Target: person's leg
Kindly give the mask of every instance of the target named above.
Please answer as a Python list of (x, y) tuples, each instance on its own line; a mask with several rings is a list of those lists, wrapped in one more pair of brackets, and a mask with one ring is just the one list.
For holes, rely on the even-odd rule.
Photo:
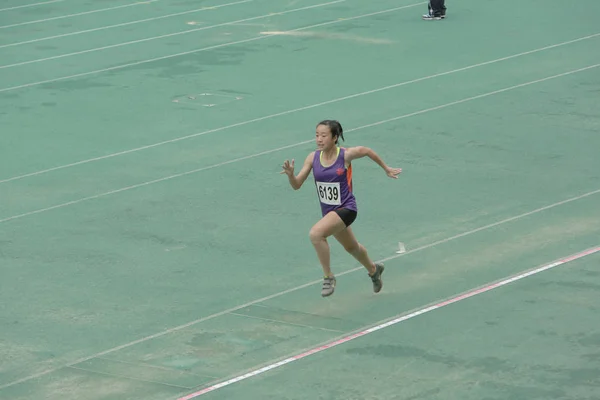
[(344, 248), (350, 254), (366, 268), (373, 283), (373, 289), (376, 293), (380, 291), (382, 287), (381, 275), (385, 269), (382, 263), (375, 263), (371, 260), (365, 247), (358, 242), (351, 228), (348, 225), (347, 229), (341, 231), (334, 235), (335, 237)]
[(423, 15), (423, 19), (430, 20), (438, 20), (444, 18), (446, 13), (445, 0), (430, 0), (428, 4), (429, 14)]
[(348, 253), (350, 254), (365, 267), (370, 275), (374, 274), (376, 269), (374, 262), (369, 258), (368, 253), (365, 247), (358, 242), (350, 226), (348, 228), (335, 234), (335, 237)]
[(442, 13), (442, 12), (445, 8), (444, 4), (444, 0), (430, 0), (430, 14), (436, 17), (441, 17)]
[(339, 215), (334, 212), (331, 212), (327, 214), (310, 229), (309, 236), (311, 241), (316, 251), (317, 255), (322, 267), (325, 278), (323, 283), (322, 296), (328, 296), (332, 294), (335, 288), (335, 284), (336, 282), (330, 266), (330, 249), (327, 241), (327, 237), (334, 235), (347, 228)]

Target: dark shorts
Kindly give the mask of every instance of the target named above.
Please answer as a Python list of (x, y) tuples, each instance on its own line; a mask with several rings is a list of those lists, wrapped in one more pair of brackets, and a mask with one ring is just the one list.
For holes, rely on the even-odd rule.
[(357, 216), (357, 212), (346, 208), (340, 208), (333, 211), (338, 214), (347, 227), (351, 225), (355, 220)]

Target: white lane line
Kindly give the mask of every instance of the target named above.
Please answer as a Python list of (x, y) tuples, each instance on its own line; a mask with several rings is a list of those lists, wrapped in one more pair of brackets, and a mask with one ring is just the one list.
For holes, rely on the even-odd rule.
[(46, 37), (2, 45), (0, 45), (0, 49), (3, 48), (16, 46), (33, 43), (60, 38), (88, 33), (98, 31), (137, 24), (147, 22), (183, 15), (205, 11), (209, 11), (221, 8), (246, 3), (254, 0), (243, 0), (237, 2), (211, 6), (206, 6), (197, 9), (150, 18), (111, 25), (69, 33)]
[(32, 7), (36, 6), (43, 5), (60, 2), (64, 1), (66, 0), (54, 0), (50, 1), (43, 2), (37, 3), (35, 3), (12, 7), (0, 9), (0, 12), (24, 8)]
[[(54, 56), (4, 65), (0, 65), (0, 69), (4, 69), (37, 63), (69, 57), (121, 47), (177, 36), (184, 35), (200, 31), (212, 29), (219, 27), (234, 25), (240, 22), (269, 18), (275, 15), (283, 15), (295, 12), (308, 10), (346, 1), (347, 0), (336, 0), (332, 2), (304, 7), (291, 10), (277, 12), (223, 23), (171, 33), (158, 36), (141, 39), (95, 48)], [(196, 53), (201, 50), (195, 50)]]
[(155, 2), (160, 0), (149, 0), (128, 4), (112, 7), (84, 12), (79, 13), (60, 16), (39, 20), (31, 21), (15, 24), (10, 25), (0, 26), (0, 29), (4, 29), (8, 28), (40, 23), (55, 20), (68, 18), (96, 13), (113, 10), (136, 6), (141, 5), (147, 4)]
[(291, 363), (355, 339), (386, 328), (430, 312), (475, 296), (515, 282), (542, 272), (595, 253), (600, 251), (600, 247), (596, 247), (585, 251), (540, 267), (525, 271), (521, 273), (467, 292), (453, 297), (447, 300), (428, 306), (423, 307), (412, 312), (378, 324), (367, 329), (363, 329), (357, 332), (338, 339), (296, 355), (265, 366), (260, 368), (254, 369), (246, 373), (210, 386), (185, 396), (179, 398), (178, 400), (189, 400), (255, 376)]
[[(123, 69), (129, 67), (153, 62), (196, 53), (209, 50), (266, 39), (274, 36), (264, 35), (251, 38), (203, 48), (164, 56), (135, 62), (97, 70), (56, 78), (0, 89), (0, 93), (50, 83), (91, 75), (99, 73)], [(300, 31), (317, 27), (342, 23), (352, 20), (378, 15), (406, 8), (424, 4), (426, 3), (418, 3), (412, 5), (404, 6), (367, 14), (331, 21), (289, 30), (291, 32), (296, 31)], [(341, 0), (325, 4), (330, 4), (337, 3), (345, 0)]]
[(16, 176), (0, 180), (0, 184), (46, 173), (88, 163), (102, 160), (148, 149), (221, 131), (254, 123), (314, 108), (359, 97), (419, 82), (472, 69), (547, 50), (586, 40), (600, 36), (600, 33), (594, 34), (563, 42), (508, 56), (440, 73), (394, 84), (379, 88), (342, 97), (282, 112), (261, 117), (209, 130), (143, 146), (101, 156), (83, 160), (42, 170)]
[[(68, 367), (130, 347), (134, 345), (178, 331), (238, 310), (282, 296), (322, 282), (322, 278), (261, 298), (210, 315), (142, 338), (77, 360), (65, 365), (53, 368), (9, 382), (0, 386), (0, 390), (41, 377), (64, 368)], [(408, 251), (400, 255), (396, 255), (379, 261), (384, 261), (418, 252), (456, 239), (462, 237), (479, 232), (490, 227), (499, 225), (505, 223), (570, 202), (580, 199), (600, 191), (592, 192), (563, 201), (552, 204), (529, 212), (506, 219), (502, 221), (479, 228), (417, 248)], [(364, 269), (364, 267), (359, 267), (337, 274), (339, 276), (351, 273), (355, 271)]]
[[(77, 204), (87, 201), (104, 197), (111, 195), (177, 178), (196, 173), (224, 166), (230, 164), (249, 159), (314, 142), (314, 139), (293, 144), (234, 159), (189, 171), (172, 175), (106, 192), (91, 196), (86, 197), (60, 204), (0, 219), (0, 223), (7, 222), (29, 216)], [(584, 71), (600, 67), (600, 63), (590, 66), (547, 77), (501, 89), (483, 94), (448, 103), (438, 106), (403, 115), (347, 130), (347, 132), (356, 131), (421, 114), (497, 94), (538, 83)], [(589, 194), (594, 194), (599, 191), (594, 191)]]

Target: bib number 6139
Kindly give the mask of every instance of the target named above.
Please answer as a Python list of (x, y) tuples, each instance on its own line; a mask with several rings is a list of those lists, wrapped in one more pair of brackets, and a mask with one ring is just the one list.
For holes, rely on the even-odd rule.
[(329, 205), (341, 205), (341, 201), (340, 186), (337, 182), (332, 183), (322, 182), (317, 182), (317, 189), (319, 198), (321, 203)]

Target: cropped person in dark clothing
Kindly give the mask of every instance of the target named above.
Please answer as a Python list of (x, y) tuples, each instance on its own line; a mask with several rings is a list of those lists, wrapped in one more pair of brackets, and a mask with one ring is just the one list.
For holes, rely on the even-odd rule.
[(446, 11), (445, 0), (430, 0), (428, 6), (428, 14), (423, 15), (423, 20), (440, 20), (446, 18)]

